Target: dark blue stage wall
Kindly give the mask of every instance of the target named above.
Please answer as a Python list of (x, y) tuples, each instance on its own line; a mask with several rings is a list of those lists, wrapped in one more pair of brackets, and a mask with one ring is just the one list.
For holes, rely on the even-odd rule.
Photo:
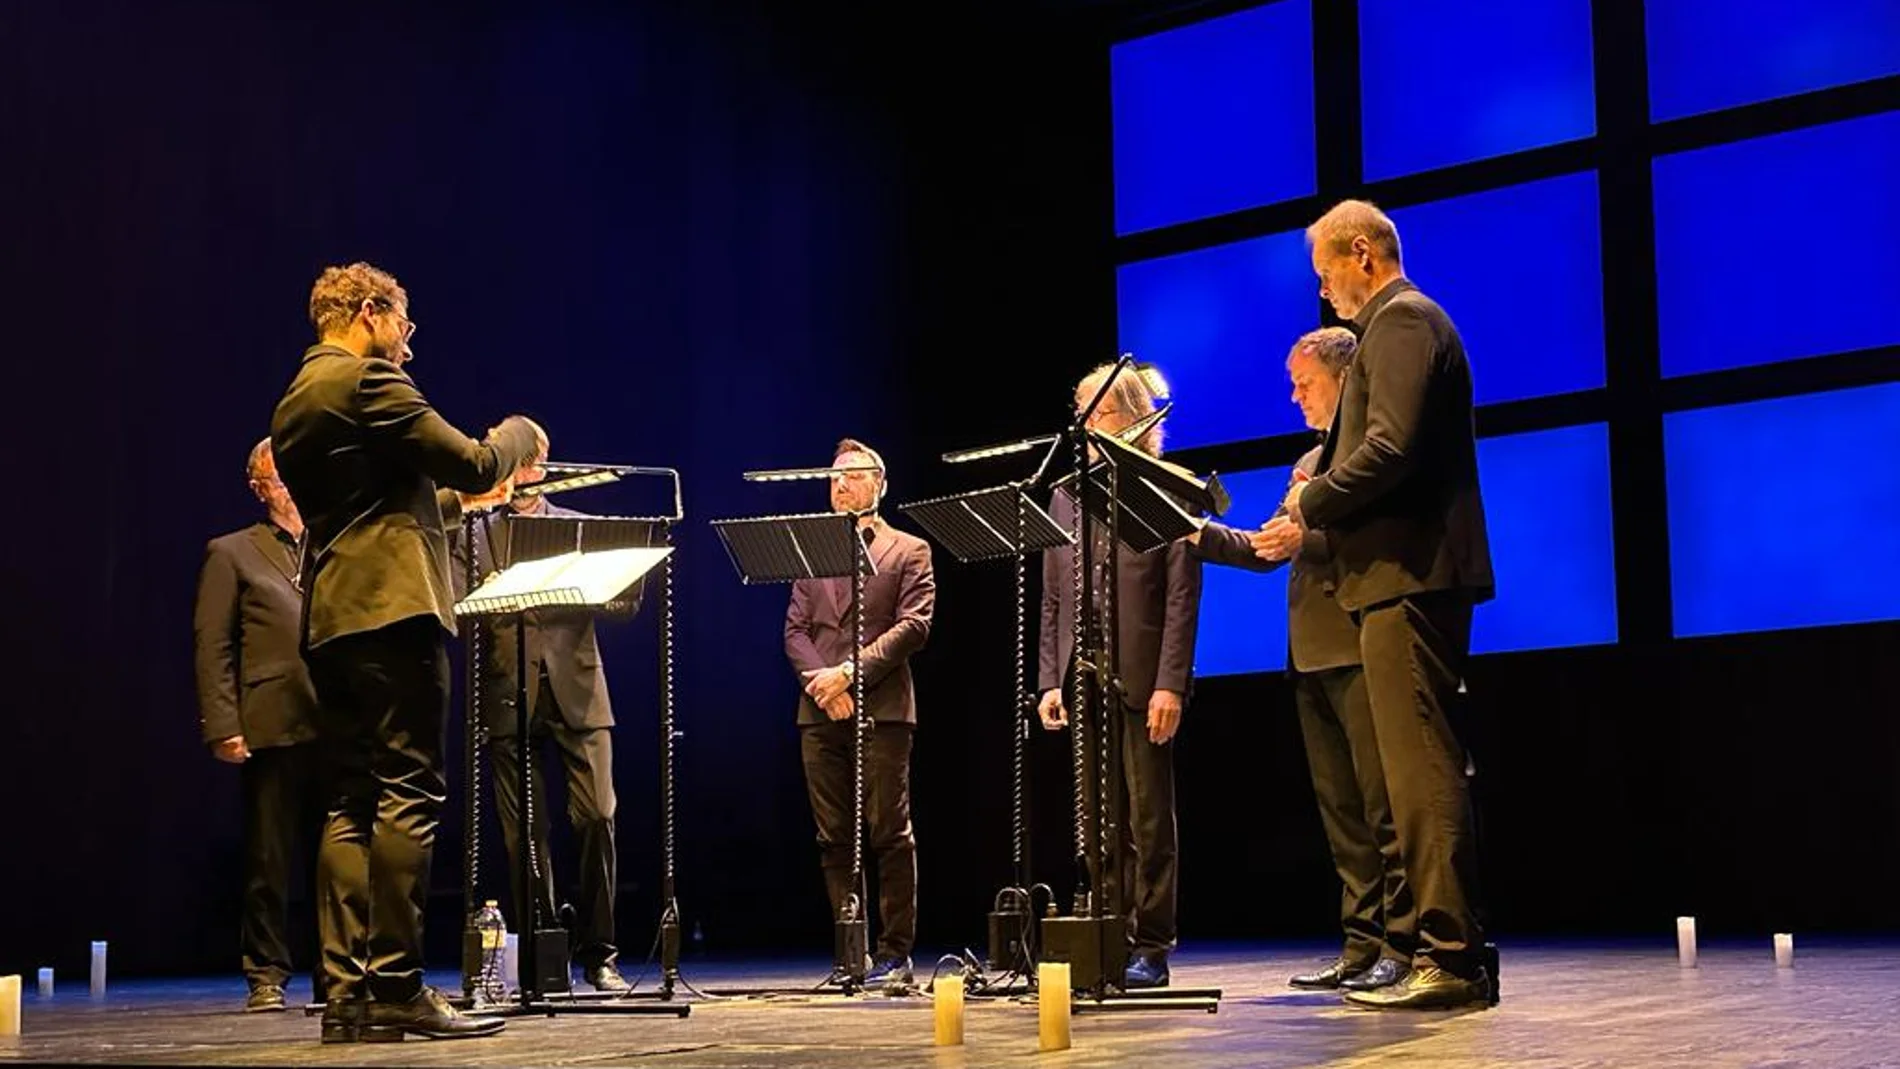
[[(926, 100), (923, 59), (872, 44), (893, 29), (813, 8), (789, 24), (763, 4), (386, 5), (370, 8), (77, 2), (5, 5), (0, 30), (12, 58), (0, 71), (1, 190), (10, 228), (0, 247), (21, 503), (1, 554), (12, 666), (0, 774), (14, 815), (0, 897), (0, 971), (83, 967), (86, 939), (111, 939), (116, 969), (235, 969), (238, 777), (199, 745), (190, 666), (190, 608), (204, 540), (255, 519), (241, 468), (310, 337), (303, 302), (320, 267), (363, 257), (395, 272), (412, 295), (419, 383), (449, 419), (473, 433), (518, 410), (550, 427), (558, 457), (679, 466), (687, 479), (678, 610), (683, 743), (682, 896), (708, 947), (827, 943), (829, 933), (791, 722), (793, 691), (780, 647), (785, 588), (742, 588), (706, 519), (826, 507), (823, 486), (753, 487), (737, 477), (746, 468), (823, 463), (843, 433), (878, 443), (896, 470), (898, 500), (931, 488), (919, 436), (999, 434), (966, 379), (962, 418), (938, 421), (933, 367), (1052, 345), (1056, 325), (1028, 323), (1030, 304), (1072, 324), (1085, 318), (1024, 277), (1072, 272), (1031, 252), (1007, 257), (1022, 273), (977, 274), (916, 253), (929, 240), (1015, 240), (963, 196), (997, 198), (1025, 173), (1061, 178), (1047, 138), (997, 164), (966, 146), (1002, 104), (995, 91), (969, 92), (936, 126), (960, 150), (933, 158), (896, 117), (904, 100)], [(611, 629), (605, 652), (620, 718), (623, 935), (633, 962), (643, 957), (655, 914), (654, 627), (648, 619)], [(453, 816), (438, 846), (434, 942), (453, 936), (461, 818)], [(578, 507), (644, 512), (651, 496), (614, 488), (575, 496)], [(949, 614), (994, 596), (999, 580), (979, 577), (944, 596)], [(1026, 323), (1001, 345), (990, 321), (965, 324), (975, 303)], [(928, 716), (952, 717), (957, 700), (927, 697)], [(1007, 647), (965, 638), (1007, 665)]]

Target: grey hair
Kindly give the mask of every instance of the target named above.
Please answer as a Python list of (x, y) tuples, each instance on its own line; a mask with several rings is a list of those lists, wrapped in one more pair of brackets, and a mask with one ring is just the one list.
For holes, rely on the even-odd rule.
[[(1115, 377), (1110, 389), (1109, 400), (1134, 421), (1155, 411), (1160, 405), (1159, 398), (1167, 392), (1166, 382), (1157, 368), (1149, 367), (1132, 368)], [(1117, 365), (1102, 364), (1089, 371), (1078, 384), (1078, 392), (1093, 397)], [(1161, 423), (1157, 423), (1132, 444), (1143, 451), (1158, 457), (1162, 453), (1164, 433)]]
[(1317, 329), (1301, 336), (1290, 349), (1288, 361), (1301, 352), (1308, 352), (1316, 358), (1328, 372), (1336, 378), (1342, 377), (1356, 355), (1357, 339), (1348, 328), (1335, 326)]
[(1397, 228), (1389, 216), (1368, 200), (1347, 200), (1339, 203), (1308, 227), (1304, 236), (1309, 247), (1325, 246), (1327, 252), (1334, 254), (1349, 253), (1354, 239), (1364, 237), (1377, 255), (1395, 266), (1402, 264), (1401, 243)]

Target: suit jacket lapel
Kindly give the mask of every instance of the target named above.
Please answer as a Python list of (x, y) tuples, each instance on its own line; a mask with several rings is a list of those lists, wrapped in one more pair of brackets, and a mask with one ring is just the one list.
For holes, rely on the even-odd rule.
[(267, 562), (295, 586), (297, 582), (297, 564), (294, 551), (283, 545), (277, 538), (273, 528), (267, 523), (252, 525), (249, 531), (253, 543)]

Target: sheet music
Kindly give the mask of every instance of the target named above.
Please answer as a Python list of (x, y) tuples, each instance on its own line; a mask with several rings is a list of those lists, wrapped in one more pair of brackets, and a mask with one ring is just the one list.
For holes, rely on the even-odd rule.
[(672, 552), (672, 547), (647, 547), (607, 550), (584, 553), (576, 551), (552, 557), (518, 563), (491, 578), (456, 606), (457, 613), (492, 613), (546, 604), (603, 605), (616, 599)]

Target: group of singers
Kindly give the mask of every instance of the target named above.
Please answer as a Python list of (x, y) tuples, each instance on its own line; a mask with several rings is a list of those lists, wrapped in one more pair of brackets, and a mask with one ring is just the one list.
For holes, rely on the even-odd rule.
[[(1117, 642), (1122, 745), (1108, 786), (1125, 807), (1123, 871), (1098, 876), (1105, 906), (1128, 921), (1128, 988), (1166, 986), (1176, 938), (1177, 847), (1172, 746), (1190, 695), (1203, 561), (1265, 572), (1287, 566), (1291, 679), (1321, 820), (1340, 879), (1344, 947), (1335, 962), (1289, 981), (1373, 1009), (1442, 1009), (1495, 1003), (1497, 961), (1481, 932), (1473, 821), (1459, 702), (1473, 610), (1494, 588), (1477, 477), (1470, 364), (1452, 320), (1404, 275), (1397, 229), (1373, 204), (1346, 200), (1306, 231), (1321, 295), (1346, 323), (1300, 336), (1285, 359), (1294, 401), (1321, 442), (1300, 459), (1275, 515), (1256, 531), (1205, 521), (1191, 536), (1144, 554), (1116, 544), (1059, 489), (1050, 514), (1091, 546), (1100, 571), (1090, 615)], [(208, 544), (194, 620), (203, 738), (216, 758), (241, 765), (247, 863), (240, 940), (250, 1011), (282, 1010), (292, 962), (285, 927), (292, 864), (313, 836), (324, 1043), (491, 1034), (503, 1021), (463, 1015), (423, 982), (422, 923), (435, 830), (445, 798), (443, 739), (450, 686), (446, 642), (466, 565), (485, 576), (510, 564), (509, 525), (484, 510), (568, 514), (528, 488), (543, 478), (550, 438), (533, 420), (513, 415), (475, 440), (438, 416), (404, 368), (415, 328), (404, 289), (387, 272), (362, 263), (326, 269), (311, 290), (308, 313), (317, 335), (246, 467), (265, 520)], [(850, 581), (830, 578), (792, 584), (784, 647), (799, 688), (796, 722), (825, 881), (834, 911), (853, 893), (852, 749), (856, 692), (869, 714), (865, 808), (880, 924), (867, 985), (910, 985), (918, 889), (908, 776), (917, 706), (909, 663), (931, 630), (936, 590), (928, 544), (879, 516), (889, 474), (877, 450), (848, 438), (833, 450), (832, 509), (860, 514), (860, 534), (877, 569), (862, 588), (862, 639), (853, 675)], [(624, 992), (615, 943), (615, 817), (609, 696), (591, 616), (543, 611), (526, 630), (530, 733), (518, 738), (510, 698), (518, 686), (513, 629), (493, 629), (480, 670), (496, 798), (510, 856), (518, 852), (518, 763), (533, 769), (536, 850), (548, 858), (539, 749), (559, 755), (579, 863), (574, 955), (593, 988)], [(1071, 545), (1044, 554), (1036, 711), (1050, 732), (1068, 727), (1077, 614)], [(1159, 456), (1162, 426), (1134, 427), (1160, 404), (1149, 372), (1098, 367), (1077, 384), (1074, 400), (1095, 431), (1135, 433), (1134, 447)], [(557, 910), (552, 864), (540, 864), (532, 893), (542, 916)], [(458, 520), (482, 510), (465, 546)]]

